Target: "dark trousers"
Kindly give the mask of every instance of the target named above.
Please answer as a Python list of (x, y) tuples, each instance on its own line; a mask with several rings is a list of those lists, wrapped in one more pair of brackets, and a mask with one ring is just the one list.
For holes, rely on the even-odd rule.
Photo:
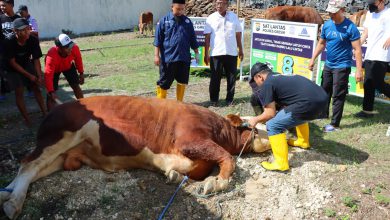
[(210, 97), (210, 101), (215, 102), (219, 101), (219, 96), (222, 73), (224, 69), (227, 79), (227, 90), (226, 101), (229, 102), (233, 101), (235, 90), (236, 77), (237, 69), (237, 56), (224, 55), (222, 56), (212, 56), (210, 59), (210, 65), (211, 73), (209, 89)]
[(333, 100), (333, 113), (331, 121), (331, 125), (339, 127), (343, 112), (344, 104), (348, 90), (348, 79), (351, 72), (351, 68), (335, 68), (333, 69), (325, 66), (322, 72), (322, 80), (321, 87), (325, 90), (329, 97), (325, 113), (327, 118), (329, 115), (329, 108), (331, 97)]
[(388, 67), (388, 62), (366, 60), (364, 63), (365, 72), (364, 83), (364, 91), (363, 106), (363, 110), (368, 111), (373, 111), (374, 106), (375, 92), (375, 88), (388, 97), (390, 97), (390, 85), (385, 82), (384, 80)]

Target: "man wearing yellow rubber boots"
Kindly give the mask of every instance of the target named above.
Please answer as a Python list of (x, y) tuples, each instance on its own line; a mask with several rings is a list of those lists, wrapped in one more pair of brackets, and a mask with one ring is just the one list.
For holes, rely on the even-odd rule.
[(198, 45), (193, 25), (190, 19), (184, 15), (185, 9), (185, 0), (173, 0), (172, 5), (172, 11), (162, 18), (161, 18), (157, 24), (154, 43), (155, 51), (154, 63), (159, 66), (160, 79), (157, 82), (157, 98), (166, 98), (167, 92), (174, 80), (176, 79), (177, 83), (177, 88), (176, 92), (177, 100), (182, 101), (184, 96), (185, 87), (188, 83), (191, 58), (190, 49), (191, 47), (195, 52), (195, 58), (199, 64), (199, 58)]
[[(288, 76), (275, 73), (264, 63), (255, 63), (251, 70), (251, 78), (250, 83), (252, 87), (258, 86), (259, 88), (255, 90), (255, 94), (263, 105), (264, 111), (261, 115), (251, 118), (248, 122), (253, 127), (258, 123), (266, 123), (267, 131), (272, 150), (274, 157), (273, 163), (265, 162), (260, 163), (266, 170), (285, 171), (289, 169), (288, 158), (288, 144), (294, 146), (305, 148), (309, 148), (309, 130), (308, 121), (319, 118), (321, 114), (326, 108), (328, 98), (326, 93), (322, 88), (311, 81), (299, 75), (290, 75)], [(287, 144), (285, 130), (295, 127), (297, 132), (297, 140), (290, 140)], [(282, 106), (280, 111), (276, 112), (276, 105)]]

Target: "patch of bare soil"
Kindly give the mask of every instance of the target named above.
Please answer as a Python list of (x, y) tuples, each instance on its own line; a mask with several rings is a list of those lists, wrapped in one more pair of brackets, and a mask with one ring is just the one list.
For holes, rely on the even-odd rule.
[[(271, 153), (244, 155), (238, 159), (236, 169), (227, 191), (212, 195), (204, 196), (199, 193), (203, 182), (189, 182), (179, 192), (164, 219), (326, 219), (330, 216), (349, 216), (349, 219), (390, 219), (389, 206), (381, 203), (377, 197), (377, 191), (381, 189), (381, 194), (389, 196), (390, 178), (389, 161), (376, 161), (372, 157), (359, 164), (350, 165), (350, 161), (331, 155), (326, 155), (317, 151), (314, 142), (311, 150), (305, 150), (294, 148), (290, 149), (289, 157), (291, 170), (288, 174), (264, 171), (259, 162), (272, 159)], [(178, 185), (165, 184), (166, 179), (164, 175), (143, 170), (134, 170), (110, 173), (85, 167), (77, 171), (69, 172), (59, 172), (31, 184), (20, 219), (157, 219)], [(34, 147), (36, 130), (41, 119), (38, 113), (32, 114), (35, 125), (31, 130), (25, 128), (16, 110), (1, 121), (0, 136), (0, 183), (3, 188), (16, 175), (20, 159)], [(220, 114), (232, 113), (238, 110), (247, 115), (253, 115), (246, 98), (237, 97), (234, 105), (227, 107), (222, 103), (216, 107), (208, 107), (208, 78), (199, 83), (190, 85), (187, 90), (185, 100), (204, 106)], [(349, 196), (356, 200), (358, 207), (355, 211), (343, 204), (342, 198)], [(237, 87), (237, 95), (244, 90), (244, 83), (238, 82)], [(146, 92), (131, 95), (153, 96), (153, 92)], [(174, 98), (175, 92), (172, 88), (169, 92), (169, 98)], [(0, 219), (7, 219), (0, 210)], [(225, 89), (221, 89), (221, 98), (225, 95)], [(32, 101), (32, 110), (38, 110)]]

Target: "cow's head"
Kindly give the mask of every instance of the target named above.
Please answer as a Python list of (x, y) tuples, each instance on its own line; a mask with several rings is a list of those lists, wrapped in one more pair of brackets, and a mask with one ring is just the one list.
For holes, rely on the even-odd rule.
[[(253, 141), (249, 140), (249, 143), (253, 143), (250, 146), (251, 151), (259, 153), (266, 151), (270, 149), (270, 145), (267, 133), (265, 126), (260, 125), (256, 125), (255, 133)], [(226, 116), (226, 118), (230, 123), (231, 125), (239, 130), (240, 130), (242, 136), (241, 137), (242, 141), (246, 142), (248, 138), (251, 138), (250, 133), (252, 129), (247, 122), (247, 117), (240, 117), (239, 113), (235, 114), (230, 114)]]

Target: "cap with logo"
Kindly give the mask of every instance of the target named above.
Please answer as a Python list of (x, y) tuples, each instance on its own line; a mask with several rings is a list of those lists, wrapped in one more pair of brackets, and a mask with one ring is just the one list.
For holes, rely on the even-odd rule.
[(26, 19), (22, 18), (18, 18), (13, 21), (13, 25), (14, 29), (21, 30), (25, 29), (23, 28), (29, 27), (29, 23)]
[(258, 62), (254, 64), (251, 69), (251, 80), (249, 82), (251, 85), (252, 86), (254, 82), (254, 76), (259, 73), (265, 70), (272, 71), (269, 67), (268, 64), (259, 62)]
[(28, 11), (28, 7), (25, 5), (20, 5), (18, 8), (17, 14), (18, 13), (20, 13), (22, 11)]
[(61, 34), (57, 37), (59, 38), (56, 38), (55, 42), (56, 46), (60, 47), (71, 48), (72, 48), (74, 44), (70, 37), (68, 35), (64, 34)]
[(345, 0), (330, 0), (327, 7), (326, 12), (335, 13), (337, 13), (340, 9), (345, 8), (347, 3), (346, 2)]

